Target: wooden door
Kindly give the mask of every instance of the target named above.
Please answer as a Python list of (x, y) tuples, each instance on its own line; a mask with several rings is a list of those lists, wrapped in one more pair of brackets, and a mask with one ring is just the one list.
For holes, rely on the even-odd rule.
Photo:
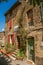
[(34, 43), (34, 38), (32, 37), (33, 38), (28, 38), (28, 53), (29, 59), (30, 59), (34, 61), (35, 61), (35, 54)]

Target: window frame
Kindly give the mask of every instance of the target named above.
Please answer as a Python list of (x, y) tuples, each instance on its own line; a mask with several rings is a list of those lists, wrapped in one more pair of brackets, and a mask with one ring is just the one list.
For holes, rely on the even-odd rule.
[[(29, 26), (34, 26), (33, 17), (33, 9), (31, 9), (27, 11), (27, 15), (28, 19), (32, 19), (28, 22)], [(28, 14), (28, 12), (29, 12), (29, 13)], [(29, 14), (30, 14), (30, 15), (29, 16)]]

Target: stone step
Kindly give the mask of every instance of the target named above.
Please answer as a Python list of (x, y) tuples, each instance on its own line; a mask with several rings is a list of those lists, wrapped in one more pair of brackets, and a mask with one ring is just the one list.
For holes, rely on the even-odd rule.
[(16, 60), (16, 58), (11, 55), (9, 56), (11, 60)]
[(9, 56), (12, 60), (16, 60), (16, 53), (14, 51), (13, 54), (12, 52), (10, 56)]
[(11, 56), (16, 57), (16, 55), (12, 53)]
[(10, 54), (1, 53), (1, 57), (5, 57), (6, 59), (6, 60), (10, 61), (11, 60), (15, 60), (16, 58), (15, 52), (14, 52)]
[(16, 52), (13, 52), (14, 55), (16, 55)]

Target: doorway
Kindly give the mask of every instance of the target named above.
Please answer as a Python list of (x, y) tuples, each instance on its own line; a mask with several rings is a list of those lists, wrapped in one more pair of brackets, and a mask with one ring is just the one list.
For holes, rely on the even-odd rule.
[(20, 49), (21, 44), (20, 43), (20, 38), (21, 37), (17, 36), (18, 45), (18, 49)]
[(28, 55), (29, 59), (35, 61), (35, 53), (34, 42), (34, 37), (30, 37), (29, 39), (28, 37)]

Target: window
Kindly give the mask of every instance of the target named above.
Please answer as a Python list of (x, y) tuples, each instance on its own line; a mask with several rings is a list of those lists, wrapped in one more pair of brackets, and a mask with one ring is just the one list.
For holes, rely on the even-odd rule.
[(19, 31), (19, 25), (15, 25), (17, 26), (14, 26), (14, 30), (15, 32)]
[(17, 14), (19, 6), (19, 5), (13, 10), (12, 17), (14, 18)]
[(31, 8), (28, 12), (27, 10), (27, 14), (28, 18), (29, 18), (33, 19), (33, 10)]
[(25, 1), (27, 0), (23, 0)]
[(40, 45), (40, 47), (43, 51), (43, 40)]
[(29, 20), (30, 18), (30, 22), (29, 23), (28, 22), (29, 26), (35, 25), (33, 23), (33, 10), (32, 9), (28, 11), (27, 12), (27, 16)]
[(8, 35), (8, 43), (12, 43), (10, 44), (14, 45), (14, 34), (10, 35)]
[(6, 22), (8, 22), (10, 18), (10, 17), (9, 13), (6, 17)]
[(12, 12), (11, 11), (10, 16), (12, 16)]
[(40, 3), (41, 9), (41, 17), (43, 21), (43, 2)]
[(12, 25), (12, 20), (10, 20), (9, 23), (9, 29), (11, 29), (13, 24)]
[(42, 31), (42, 43), (43, 41), (43, 29)]
[(33, 21), (31, 21), (27, 24), (29, 24), (29, 26), (33, 26)]

